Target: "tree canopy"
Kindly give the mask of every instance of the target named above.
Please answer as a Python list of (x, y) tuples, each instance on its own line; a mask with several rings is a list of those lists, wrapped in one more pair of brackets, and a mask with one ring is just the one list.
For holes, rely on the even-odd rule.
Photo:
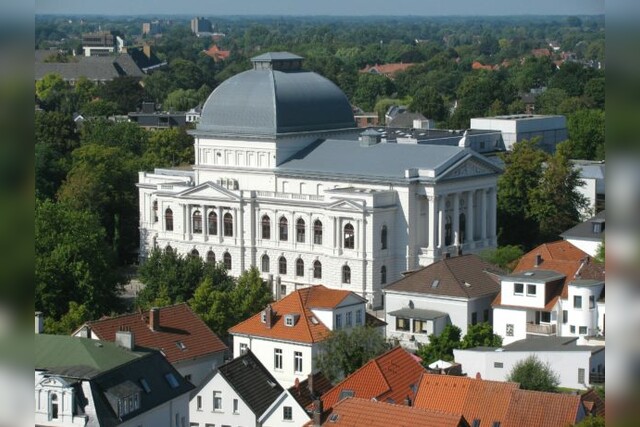
[(452, 324), (448, 324), (439, 335), (431, 334), (429, 336), (429, 343), (425, 345), (421, 345), (417, 351), (417, 355), (423, 359), (423, 365), (426, 366), (438, 360), (451, 361), (453, 360), (453, 349), (460, 348), (461, 330), (459, 327)]
[(507, 381), (519, 383), (521, 389), (538, 391), (555, 392), (559, 384), (559, 377), (557, 373), (553, 371), (548, 363), (544, 363), (534, 355), (533, 355), (516, 363), (507, 378)]

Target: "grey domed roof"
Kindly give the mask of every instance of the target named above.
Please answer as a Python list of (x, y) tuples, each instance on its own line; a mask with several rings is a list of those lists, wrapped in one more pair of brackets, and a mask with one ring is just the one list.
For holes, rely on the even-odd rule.
[(204, 105), (197, 130), (222, 134), (257, 135), (274, 135), (282, 133), (342, 129), (355, 127), (354, 117), (347, 97), (336, 85), (327, 79), (313, 72), (304, 71), (300, 69), (302, 58), (286, 52), (272, 52), (252, 58), (253, 69), (239, 74), (225, 81), (212, 92)]

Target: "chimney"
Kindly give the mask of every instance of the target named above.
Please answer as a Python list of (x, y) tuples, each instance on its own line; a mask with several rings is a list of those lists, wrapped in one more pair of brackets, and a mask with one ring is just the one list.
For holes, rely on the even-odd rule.
[(408, 394), (404, 400), (405, 405), (411, 407), (412, 405), (412, 401)]
[(315, 427), (319, 427), (322, 425), (321, 420), (322, 422), (323, 406), (322, 401), (320, 398), (316, 398), (313, 402), (313, 426)]
[(134, 335), (132, 331), (128, 330), (121, 329), (116, 332), (115, 339), (115, 343), (119, 346), (131, 351), (134, 349), (135, 345)]
[(143, 52), (146, 57), (149, 58), (151, 57), (151, 47), (150, 45), (145, 43), (143, 46)]
[(308, 389), (311, 396), (315, 396), (314, 392), (313, 375), (311, 372), (308, 376)]
[(537, 254), (536, 256), (535, 263), (535, 267), (537, 267), (541, 265), (542, 263), (542, 258), (541, 254)]
[(160, 317), (159, 308), (155, 307), (154, 307), (150, 309), (149, 314), (149, 326), (152, 331), (156, 331), (160, 329)]
[(269, 303), (265, 309), (265, 323), (267, 328), (270, 329), (272, 328), (272, 323), (273, 311), (271, 306)]
[(35, 315), (35, 332), (36, 334), (40, 334), (44, 332), (43, 323), (43, 316), (42, 312), (36, 310)]

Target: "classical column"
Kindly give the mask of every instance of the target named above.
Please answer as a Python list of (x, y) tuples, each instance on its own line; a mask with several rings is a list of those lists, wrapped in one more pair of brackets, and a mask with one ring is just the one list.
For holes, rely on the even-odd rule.
[(486, 246), (487, 232), (487, 222), (489, 215), (487, 205), (487, 189), (481, 189), (480, 191), (481, 211), (480, 215), (481, 223), (481, 236), (482, 244)]
[(217, 220), (218, 242), (222, 244), (223, 236), (223, 214), (222, 207), (218, 205), (217, 210)]
[(436, 219), (435, 215), (436, 203), (435, 196), (428, 196), (428, 223), (427, 227), (428, 231), (428, 247), (430, 251), (435, 251), (435, 245), (437, 229)]
[(459, 220), (459, 199), (460, 193), (454, 193), (453, 204), (453, 230), (454, 244), (456, 247), (460, 245), (459, 232), (459, 225), (460, 227)]
[(470, 190), (467, 195), (467, 211), (466, 228), (465, 233), (466, 239), (469, 244), (468, 247), (471, 248), (475, 247), (474, 229), (475, 223), (474, 198), (474, 194), (475, 190)]
[(490, 225), (489, 232), (490, 244), (496, 244), (497, 229), (496, 225), (497, 219), (497, 194), (495, 188), (491, 188), (489, 191), (490, 203)]
[(446, 195), (438, 195), (438, 230), (439, 232), (438, 247), (442, 249), (446, 247), (445, 242), (445, 201)]

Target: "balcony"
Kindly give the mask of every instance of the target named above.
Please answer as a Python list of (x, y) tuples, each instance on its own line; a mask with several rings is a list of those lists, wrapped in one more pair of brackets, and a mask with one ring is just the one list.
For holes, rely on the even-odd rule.
[(526, 328), (526, 332), (531, 334), (544, 335), (556, 335), (556, 325), (552, 324), (543, 324), (527, 323)]
[(605, 382), (605, 373), (603, 372), (591, 372), (589, 375), (589, 384), (604, 384)]

